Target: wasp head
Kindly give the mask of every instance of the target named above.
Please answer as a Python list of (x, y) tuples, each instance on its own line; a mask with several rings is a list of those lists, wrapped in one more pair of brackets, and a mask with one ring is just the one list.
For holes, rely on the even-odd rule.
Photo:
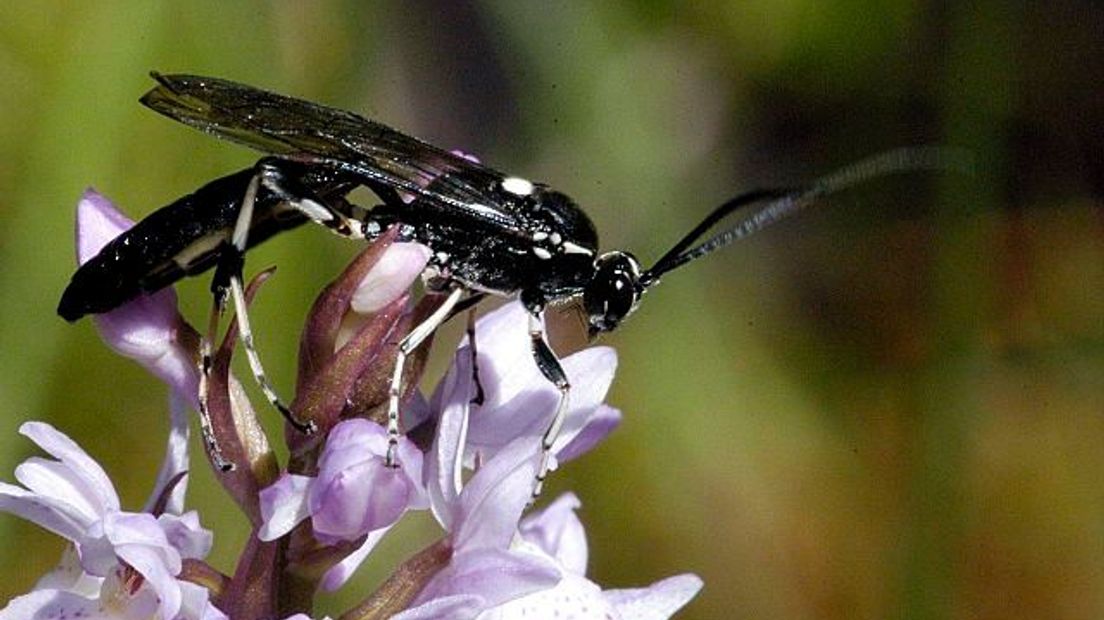
[(592, 338), (602, 332), (613, 331), (623, 319), (634, 311), (645, 288), (642, 282), (640, 265), (636, 258), (627, 252), (613, 251), (601, 255), (595, 262), (593, 275), (585, 287), (583, 294), (583, 303), (588, 318), (589, 332)]

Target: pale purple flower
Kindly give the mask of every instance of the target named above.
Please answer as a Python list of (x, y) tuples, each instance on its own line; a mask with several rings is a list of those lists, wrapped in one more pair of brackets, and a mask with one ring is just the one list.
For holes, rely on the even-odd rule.
[[(460, 363), (455, 363), (443, 383), (444, 389), (454, 395), (440, 415), (437, 435), (427, 463), (426, 477), (432, 511), (447, 533), (452, 552), (450, 562), (426, 583), (407, 610), (397, 615), (396, 620), (440, 618), (470, 618), (510, 600), (552, 587), (560, 578), (553, 562), (536, 554), (515, 552), (510, 548), (522, 513), (530, 498), (539, 462), (538, 443), (531, 437), (521, 437), (504, 447), (480, 467), (465, 485), (461, 480), (462, 460), (468, 423), (468, 410), (473, 388), (470, 375)], [(457, 352), (458, 361), (466, 352)]]
[(703, 585), (701, 579), (695, 575), (685, 574), (664, 579), (645, 588), (605, 590), (585, 577), (587, 560), (587, 545), (583, 525), (574, 512), (581, 504), (573, 494), (568, 493), (560, 497), (541, 512), (527, 517), (520, 525), (520, 539), (515, 540), (514, 547), (553, 560), (558, 565), (562, 578), (553, 588), (543, 590), (507, 602), (480, 615), (479, 620), (513, 620), (545, 616), (554, 608), (557, 617), (566, 620), (600, 618), (611, 620), (663, 620), (669, 618), (693, 598)]
[[(19, 430), (55, 459), (31, 457), (17, 467), (15, 475), (22, 487), (0, 482), (0, 509), (20, 516), (71, 541), (73, 552), (29, 594), (15, 599), (0, 614), (0, 618), (51, 618), (65, 611), (83, 610), (112, 609), (111, 614), (101, 617), (129, 617), (137, 610), (151, 609), (167, 619), (217, 617), (218, 612), (209, 606), (206, 589), (177, 579), (184, 559), (202, 559), (210, 551), (212, 533), (200, 527), (196, 513), (155, 515), (122, 511), (118, 496), (102, 467), (69, 438), (44, 422), (27, 422)], [(173, 441), (166, 461), (178, 462)]]
[[(164, 381), (183, 399), (194, 407), (197, 401), (198, 387), (198, 370), (195, 359), (196, 342), (190, 328), (184, 322), (177, 311), (176, 294), (170, 287), (149, 295), (142, 295), (112, 311), (96, 315), (93, 318), (104, 342), (115, 351), (136, 361), (156, 376)], [(76, 242), (78, 263), (83, 264), (92, 258), (110, 241), (133, 226), (134, 222), (117, 210), (110, 200), (89, 188), (82, 196), (77, 208)]]
[(261, 509), (264, 523), (259, 533), (261, 540), (273, 540), (289, 532), (301, 521), (310, 518), (315, 537), (323, 543), (331, 544), (341, 541), (354, 541), (374, 531), (389, 527), (397, 521), (406, 510), (425, 507), (425, 499), (421, 488), (422, 454), (408, 439), (400, 438), (396, 467), (390, 467), (385, 462), (388, 445), (387, 431), (377, 424), (361, 418), (340, 422), (330, 433), (320, 459), (317, 477), (285, 474), (274, 484), (261, 492)]
[(509, 601), (553, 587), (561, 579), (553, 561), (538, 555), (515, 550), (511, 546), (521, 514), (530, 497), (539, 458), (528, 438), (521, 438), (501, 451), (477, 471), (459, 493), (453, 496), (447, 505), (435, 504), (435, 515), (445, 515), (452, 551), (450, 562), (427, 582), (406, 611), (395, 616), (395, 620), (471, 618)]
[[(543, 424), (524, 424), (505, 430), (492, 427), (506, 423), (500, 416), (511, 409), (515, 415), (530, 415), (556, 405), (539, 382), (548, 383), (536, 372), (527, 374), (522, 361), (533, 364), (526, 348), (513, 346), (511, 339), (525, 343), (516, 325), (526, 326), (520, 308), (507, 306), (481, 321), (476, 333), (481, 357), (480, 374), (486, 391), (483, 407), (470, 405), (475, 388), (471, 380), (470, 353), (464, 346), (456, 354), (454, 364), (433, 398), (438, 417), (437, 435), (426, 465), (427, 486), (434, 515), (447, 531), (453, 554), (449, 564), (429, 580), (407, 610), (395, 617), (400, 620), (439, 618), (478, 618), (490, 620), (548, 616), (551, 609), (564, 618), (608, 617), (613, 618), (668, 618), (701, 588), (701, 580), (692, 574), (674, 577), (644, 589), (604, 591), (585, 577), (587, 550), (582, 524), (573, 513), (579, 502), (568, 494), (540, 513), (518, 523), (531, 494), (539, 461), (539, 442)], [(576, 455), (598, 442), (616, 423), (619, 413), (601, 404), (612, 377), (615, 358), (609, 349), (595, 348), (574, 355), (574, 384), (582, 394), (571, 408), (567, 436), (556, 443), (556, 450), (574, 449)], [(483, 443), (465, 459), (465, 452), (471, 450), (478, 417), (488, 411)], [(466, 484), (462, 483), (463, 462), (472, 458), (481, 465)]]
[[(81, 571), (75, 552), (69, 547), (58, 566), (39, 581), (30, 593), (12, 599), (4, 609), (0, 610), (0, 620), (70, 620), (78, 618), (85, 620), (143, 620), (151, 618), (162, 618), (157, 592), (141, 581), (141, 577), (136, 571), (122, 564), (115, 566), (106, 578), (92, 577)], [(228, 620), (227, 616), (209, 603), (207, 589), (182, 580), (179, 584), (182, 592), (180, 610), (171, 620)]]
[[(559, 399), (559, 392), (540, 372), (533, 359), (529, 341), (527, 312), (516, 300), (482, 316), (476, 325), (479, 377), (484, 390), (483, 405), (472, 407), (466, 439), (465, 462), (470, 465), (493, 457), (498, 451), (518, 437), (541, 437), (550, 423)], [(553, 447), (553, 453), (560, 461), (575, 458), (596, 445), (620, 423), (621, 412), (603, 403), (613, 379), (617, 363), (616, 352), (610, 347), (594, 346), (565, 357), (561, 362), (572, 385), (566, 418), (559, 437)], [(431, 400), (431, 410), (436, 414), (464, 398), (456, 392), (456, 383), (441, 382)], [(470, 346), (465, 339), (455, 362), (461, 373), (471, 376)]]

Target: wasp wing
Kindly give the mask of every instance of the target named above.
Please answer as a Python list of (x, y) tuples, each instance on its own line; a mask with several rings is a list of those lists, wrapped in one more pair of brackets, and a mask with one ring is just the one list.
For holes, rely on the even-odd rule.
[(151, 74), (160, 84), (140, 98), (141, 103), (162, 114), (200, 130), (264, 152), (280, 156), (313, 158), (364, 179), (367, 186), (376, 183), (425, 199), (421, 203), (464, 215), (497, 227), (513, 229), (521, 222), (498, 197), (504, 174), (353, 113), (220, 79), (189, 75)]

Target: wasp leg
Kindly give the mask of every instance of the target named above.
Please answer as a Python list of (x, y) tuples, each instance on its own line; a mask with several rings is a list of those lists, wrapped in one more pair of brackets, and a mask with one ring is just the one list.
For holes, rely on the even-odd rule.
[[(262, 183), (268, 191), (271, 186), (265, 179), (273, 169), (263, 160), (258, 166), (258, 172), (251, 180), (245, 193), (231, 237), (230, 247), (220, 254), (221, 263), (234, 307), (239, 329), (239, 335), (254, 377), (265, 396), (293, 427), (302, 432), (309, 433), (315, 431), (312, 423), (298, 420), (281, 400), (269, 382), (254, 343), (251, 324), (249, 319), (242, 278), (242, 269), (244, 262), (244, 254), (247, 247), (249, 229), (251, 225), (258, 192)], [(220, 292), (216, 290), (215, 294), (216, 298), (220, 296)], [(215, 286), (222, 286), (217, 281)]]
[(570, 384), (558, 358), (545, 339), (544, 332), (543, 310), (531, 311), (529, 317), (529, 332), (534, 359), (540, 371), (559, 391), (560, 395), (555, 414), (541, 440), (541, 460), (532, 495), (532, 501), (540, 495), (549, 470), (553, 447), (560, 434), (566, 415), (570, 390)]
[(210, 374), (212, 367), (212, 344), (217, 334), (219, 320), (224, 309), (226, 294), (225, 276), (222, 269), (217, 269), (212, 287), (214, 297), (206, 335), (200, 339), (200, 370), (198, 390), (198, 412), (202, 437), (206, 451), (215, 467), (220, 471), (225, 472), (234, 471), (235, 465), (224, 457), (213, 430), (208, 404)]
[(389, 389), (388, 414), (387, 420), (388, 446), (386, 461), (387, 466), (395, 466), (395, 453), (397, 449), (400, 432), (399, 417), (399, 402), (401, 395), (402, 374), (406, 358), (447, 319), (465, 292), (464, 287), (453, 288), (444, 302), (427, 318), (408, 333), (399, 344), (394, 370)]
[[(257, 162), (257, 176), (262, 187), (276, 199), (299, 211), (313, 221), (325, 227), (340, 236), (353, 239), (364, 239), (364, 232), (360, 222), (341, 211), (351, 211), (355, 207), (340, 197), (324, 199), (295, 179), (295, 175), (285, 172), (288, 161), (274, 157), (267, 157)], [(244, 234), (248, 234), (250, 220), (246, 220)], [(245, 248), (244, 242), (239, 245), (235, 240), (235, 246)], [(243, 223), (239, 216), (238, 224)], [(319, 162), (318, 166), (326, 166)], [(236, 225), (235, 233), (239, 232)]]
[(472, 373), (472, 378), (476, 389), (476, 393), (469, 402), (474, 405), (482, 405), (485, 398), (485, 393), (480, 379), (478, 365), (478, 356), (475, 326), (476, 310), (474, 305), (468, 310), (466, 330), (469, 342), (471, 359)]
[(269, 382), (254, 343), (252, 329), (245, 300), (242, 276), (244, 257), (258, 200), (282, 203), (340, 235), (356, 239), (363, 239), (363, 229), (359, 222), (343, 213), (342, 208), (352, 214), (353, 206), (340, 197), (325, 201), (296, 180), (295, 176), (284, 169), (287, 162), (278, 158), (268, 157), (258, 162), (243, 197), (229, 242), (220, 249), (218, 265), (211, 288), (214, 299), (206, 336), (201, 342), (199, 393), (200, 422), (205, 444), (213, 462), (220, 470), (229, 471), (235, 466), (223, 457), (212, 430), (208, 403), (213, 343), (217, 335), (219, 322), (229, 295), (234, 305), (242, 342), (254, 377), (266, 397), (293, 427), (304, 433), (314, 432), (314, 424), (297, 419), (279, 397)]

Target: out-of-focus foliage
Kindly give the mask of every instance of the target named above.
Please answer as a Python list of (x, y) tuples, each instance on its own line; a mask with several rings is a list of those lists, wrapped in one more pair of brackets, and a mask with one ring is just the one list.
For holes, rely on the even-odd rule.
[[(683, 618), (1098, 618), (1104, 616), (1104, 120), (1104, 9), (1089, 0), (1044, 3), (800, 0), (755, 3), (497, 2), (59, 2), (6, 2), (0, 11), (0, 472), (6, 478), (31, 447), (14, 433), (21, 421), (34, 418), (58, 425), (104, 462), (133, 507), (151, 486), (167, 422), (165, 388), (99, 344), (88, 321), (68, 326), (53, 311), (73, 266), (72, 211), (82, 188), (93, 184), (137, 218), (217, 175), (249, 164), (255, 155), (166, 121), (136, 105), (151, 69), (223, 76), (362, 112), (437, 143), (475, 153), (496, 167), (552, 183), (588, 207), (606, 243), (653, 260), (710, 208), (743, 188), (799, 182), (880, 150), (923, 142), (963, 146), (977, 156), (974, 176), (920, 174), (872, 182), (667, 278), (610, 343), (621, 352), (621, 370), (611, 400), (626, 411), (626, 424), (599, 452), (558, 472), (547, 496), (569, 486), (579, 491), (592, 541), (592, 575), (610, 586), (641, 584), (682, 569), (702, 574), (707, 586)], [(255, 306), (259, 343), (276, 384), (291, 388), (298, 327), (315, 292), (357, 248), (318, 229), (301, 229), (252, 253), (248, 268), (281, 267)], [(57, 559), (61, 541), (12, 518), (0, 517), (0, 598), (24, 591)], [(220, 535), (212, 561), (226, 572), (247, 529), (201, 465), (192, 478), (192, 502)], [(181, 286), (186, 315), (200, 325), (208, 312), (205, 278)], [(383, 577), (389, 560), (378, 559), (355, 584), (326, 602), (332, 612)], [(394, 562), (416, 549), (424, 532), (410, 527), (391, 538), (381, 552)], [(446, 334), (437, 341), (439, 360), (456, 340)]]

